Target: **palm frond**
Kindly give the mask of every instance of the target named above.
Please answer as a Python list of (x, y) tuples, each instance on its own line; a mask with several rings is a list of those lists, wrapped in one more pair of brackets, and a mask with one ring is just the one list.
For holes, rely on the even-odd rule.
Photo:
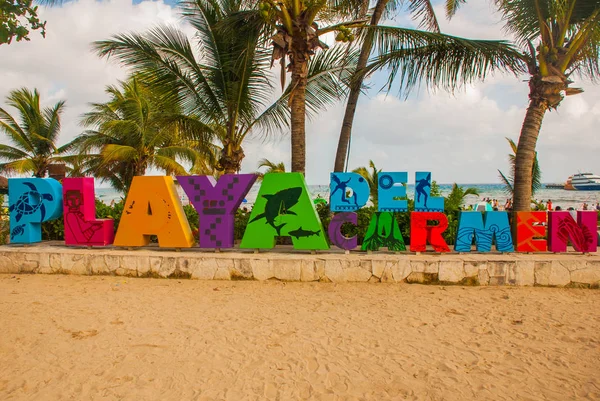
[(496, 71), (517, 74), (525, 71), (523, 55), (508, 43), (503, 41), (473, 40), (437, 33), (426, 32), (403, 28), (378, 26), (370, 27), (374, 32), (379, 55), (373, 59), (364, 71), (358, 73), (366, 74), (386, 68), (389, 74), (386, 90), (390, 90), (394, 82), (398, 82), (400, 91), (407, 95), (413, 89), (422, 84), (429, 88), (440, 88), (450, 91), (486, 77)]

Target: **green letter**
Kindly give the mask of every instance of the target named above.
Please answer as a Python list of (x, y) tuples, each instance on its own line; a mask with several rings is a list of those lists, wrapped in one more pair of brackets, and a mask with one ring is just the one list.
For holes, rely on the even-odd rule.
[(313, 203), (310, 198), (303, 175), (299, 173), (273, 173), (265, 175), (241, 243), (240, 248), (274, 248), (276, 237), (283, 236), (291, 237), (295, 249), (320, 250), (329, 248), (326, 240), (322, 224), (317, 214)]

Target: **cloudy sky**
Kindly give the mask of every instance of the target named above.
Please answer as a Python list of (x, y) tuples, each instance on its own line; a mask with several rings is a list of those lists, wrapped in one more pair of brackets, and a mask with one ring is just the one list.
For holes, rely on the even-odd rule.
[[(504, 137), (517, 139), (527, 104), (527, 84), (524, 77), (497, 76), (452, 94), (420, 92), (405, 100), (398, 98), (394, 92), (387, 95), (378, 91), (384, 78), (375, 76), (371, 91), (359, 101), (353, 132), (350, 167), (366, 165), (371, 158), (378, 167), (388, 171), (408, 171), (411, 182), (415, 171), (431, 171), (438, 183), (498, 183), (497, 169), (508, 170), (507, 155), (509, 148)], [(46, 105), (63, 99), (67, 101), (60, 144), (64, 144), (80, 133), (79, 116), (88, 110), (88, 103), (105, 101), (104, 87), (126, 77), (126, 72), (115, 63), (101, 59), (90, 52), (90, 43), (124, 31), (141, 31), (158, 23), (181, 25), (177, 11), (166, 2), (154, 1), (131, 2), (127, 0), (79, 0), (60, 7), (42, 9), (41, 16), (48, 22), (46, 39), (33, 32), (31, 41), (0, 46), (0, 105), (10, 90), (21, 87), (38, 88)], [(599, 153), (600, 149), (600, 87), (587, 82), (576, 82), (587, 92), (566, 99), (558, 112), (549, 113), (544, 120), (538, 148), (544, 182), (562, 182), (571, 174), (584, 170), (600, 173)], [(307, 180), (309, 184), (326, 184), (333, 166), (344, 105), (339, 104), (322, 113), (307, 125)], [(437, 9), (444, 32), (469, 38), (490, 39), (504, 39), (500, 18), (487, 2), (472, 2), (459, 11), (458, 15), (450, 22), (443, 20), (443, 7)], [(281, 139), (266, 143), (257, 139), (247, 143), (245, 149), (244, 173), (254, 171), (260, 158), (266, 157), (273, 161), (290, 162), (289, 136), (282, 133)], [(390, 23), (405, 26), (414, 25), (406, 15), (400, 14)], [(6, 137), (0, 137), (1, 142), (6, 142)]]

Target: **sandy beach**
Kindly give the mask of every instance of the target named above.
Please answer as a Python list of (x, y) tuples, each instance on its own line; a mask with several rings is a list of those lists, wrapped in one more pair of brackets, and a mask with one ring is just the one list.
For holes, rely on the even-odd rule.
[(0, 400), (306, 400), (565, 400), (600, 399), (600, 291), (580, 289), (455, 287), (412, 285), (256, 282), (235, 282), (30, 275), (0, 275)]

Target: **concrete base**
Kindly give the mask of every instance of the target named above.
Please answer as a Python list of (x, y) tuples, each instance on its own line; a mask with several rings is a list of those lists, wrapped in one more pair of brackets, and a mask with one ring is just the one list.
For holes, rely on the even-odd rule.
[(69, 248), (62, 245), (44, 243), (34, 246), (0, 246), (0, 273), (31, 273), (97, 275), (112, 275), (142, 277), (187, 278), (209, 280), (261, 280), (347, 282), (399, 282), (433, 284), (491, 285), (600, 287), (600, 256), (596, 254), (583, 255), (575, 253), (555, 254), (423, 254), (363, 253), (334, 253), (312, 254), (276, 252), (254, 253), (250, 251), (202, 252), (197, 249), (187, 249), (180, 252), (155, 248), (127, 250), (112, 248), (93, 249), (81, 248)]

